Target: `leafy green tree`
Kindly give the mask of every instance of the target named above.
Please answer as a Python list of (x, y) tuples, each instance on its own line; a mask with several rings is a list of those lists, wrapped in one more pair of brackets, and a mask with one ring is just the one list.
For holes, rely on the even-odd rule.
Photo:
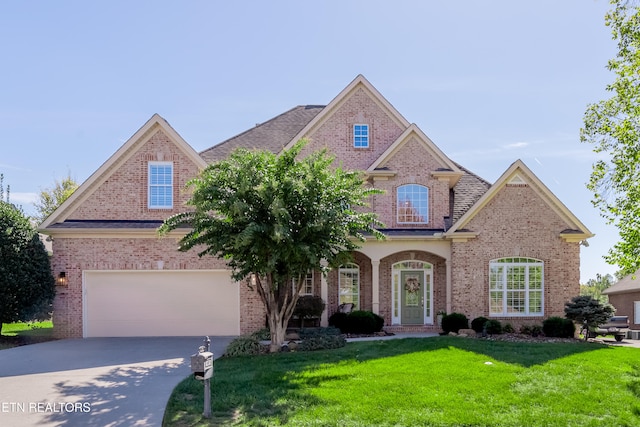
[(609, 274), (604, 275), (597, 274), (595, 279), (589, 279), (586, 284), (580, 284), (580, 295), (587, 295), (599, 300), (603, 303), (607, 303), (609, 298), (605, 295), (601, 295), (603, 291), (611, 286), (616, 282), (613, 276)]
[(614, 308), (609, 303), (604, 304), (588, 295), (582, 295), (572, 298), (571, 302), (565, 303), (565, 314), (567, 318), (579, 324), (583, 324), (586, 320), (588, 327), (594, 327), (606, 323), (607, 321), (615, 312)]
[(605, 17), (605, 24), (612, 28), (613, 39), (617, 41), (618, 49), (617, 56), (609, 61), (607, 68), (616, 75), (615, 81), (606, 87), (612, 97), (589, 106), (584, 117), (584, 126), (581, 130), (581, 140), (595, 145), (594, 152), (605, 154), (606, 158), (594, 163), (588, 187), (594, 193), (593, 204), (600, 209), (602, 216), (619, 229), (620, 239), (604, 258), (611, 264), (616, 264), (621, 268), (624, 275), (632, 273), (640, 268), (640, 49), (640, 6), (631, 4), (628, 0), (611, 0), (612, 8)]
[(201, 256), (210, 255), (225, 259), (232, 270), (234, 279), (245, 280), (250, 287), (255, 287), (266, 309), (271, 337), (271, 351), (279, 350), (285, 338), (286, 326), (295, 308), (299, 293), (309, 270), (325, 270), (327, 266), (337, 266), (346, 261), (350, 252), (359, 247), (356, 241), (365, 241), (365, 232), (382, 239), (382, 234), (374, 228), (382, 226), (375, 215), (364, 208), (369, 197), (381, 191), (365, 187), (361, 173), (332, 166), (334, 159), (324, 151), (313, 153), (300, 160), (296, 160), (305, 143), (301, 140), (295, 146), (279, 155), (264, 151), (237, 150), (227, 159), (208, 166), (199, 176), (188, 183), (194, 191), (188, 203), (194, 210), (169, 217), (158, 231), (165, 233), (185, 225), (193, 228), (179, 241), (179, 249), (183, 251), (196, 248)]
[(3, 324), (18, 321), (40, 320), (50, 315), (51, 306), (55, 293), (55, 285), (53, 276), (51, 272), (49, 258), (44, 246), (38, 235), (20, 209), (7, 202), (0, 200), (0, 334)]
[(6, 193), (6, 200), (5, 198), (4, 179), (4, 175), (0, 173), (0, 201), (6, 201), (6, 203), (9, 203), (10, 195), (10, 188), (7, 184)]
[(78, 185), (71, 177), (69, 173), (67, 176), (61, 180), (56, 179), (53, 186), (40, 191), (39, 200), (35, 205), (38, 214), (36, 218), (39, 222), (43, 221), (61, 205), (65, 200), (69, 198), (78, 187)]

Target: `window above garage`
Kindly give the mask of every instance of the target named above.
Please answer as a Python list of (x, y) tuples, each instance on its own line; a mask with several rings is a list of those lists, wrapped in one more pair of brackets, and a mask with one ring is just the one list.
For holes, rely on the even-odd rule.
[(148, 167), (148, 209), (169, 209), (173, 208), (173, 162), (149, 162)]

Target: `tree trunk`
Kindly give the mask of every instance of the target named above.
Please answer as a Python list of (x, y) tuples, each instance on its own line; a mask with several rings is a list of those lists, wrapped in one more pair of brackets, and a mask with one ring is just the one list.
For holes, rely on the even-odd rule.
[(285, 340), (286, 336), (286, 330), (287, 324), (282, 322), (282, 318), (277, 311), (272, 311), (268, 313), (269, 319), (269, 324), (271, 336), (270, 352), (279, 352)]
[(296, 287), (296, 291), (292, 295), (291, 288), (285, 284), (280, 292), (273, 286), (271, 277), (269, 275), (262, 279), (256, 276), (256, 283), (258, 292), (265, 306), (271, 337), (270, 352), (279, 352), (286, 338), (286, 331), (288, 323), (293, 313), (297, 299), (298, 291), (302, 283), (301, 279)]

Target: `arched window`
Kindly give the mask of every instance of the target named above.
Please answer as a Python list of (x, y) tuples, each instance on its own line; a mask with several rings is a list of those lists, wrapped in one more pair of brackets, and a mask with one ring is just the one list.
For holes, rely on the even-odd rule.
[(343, 265), (338, 269), (339, 283), (338, 297), (339, 299), (338, 304), (349, 303), (354, 303), (353, 310), (359, 310), (360, 276), (359, 267), (357, 264), (349, 263), (344, 265)]
[(489, 279), (490, 316), (543, 316), (544, 306), (543, 298), (544, 294), (543, 261), (531, 258), (513, 257), (490, 260)]
[(397, 188), (397, 222), (407, 224), (424, 224), (428, 223), (428, 188), (424, 186), (416, 184), (407, 184)]

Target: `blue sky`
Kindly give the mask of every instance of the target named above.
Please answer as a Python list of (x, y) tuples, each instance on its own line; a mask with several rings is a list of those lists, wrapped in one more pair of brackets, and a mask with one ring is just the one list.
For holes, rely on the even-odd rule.
[(22, 205), (27, 213), (35, 213), (31, 204), (38, 192), (69, 173), (78, 183), (86, 179), (155, 113), (162, 115), (198, 152), (300, 104), (326, 104), (359, 74), (363, 74), (409, 121), (417, 124), (448, 156), (493, 183), (518, 157), (597, 235), (582, 252), (582, 281), (617, 270), (601, 259), (618, 238), (616, 229), (606, 224), (590, 203), (591, 195), (585, 187), (596, 155), (578, 138), (586, 105), (607, 97), (606, 86), (614, 78), (605, 65), (617, 50), (609, 29), (603, 25), (609, 3), (601, 0), (475, 1), (347, 1), (113, 1), (106, 2), (62, 1), (0, 2), (0, 171), (11, 188), (11, 201)]

